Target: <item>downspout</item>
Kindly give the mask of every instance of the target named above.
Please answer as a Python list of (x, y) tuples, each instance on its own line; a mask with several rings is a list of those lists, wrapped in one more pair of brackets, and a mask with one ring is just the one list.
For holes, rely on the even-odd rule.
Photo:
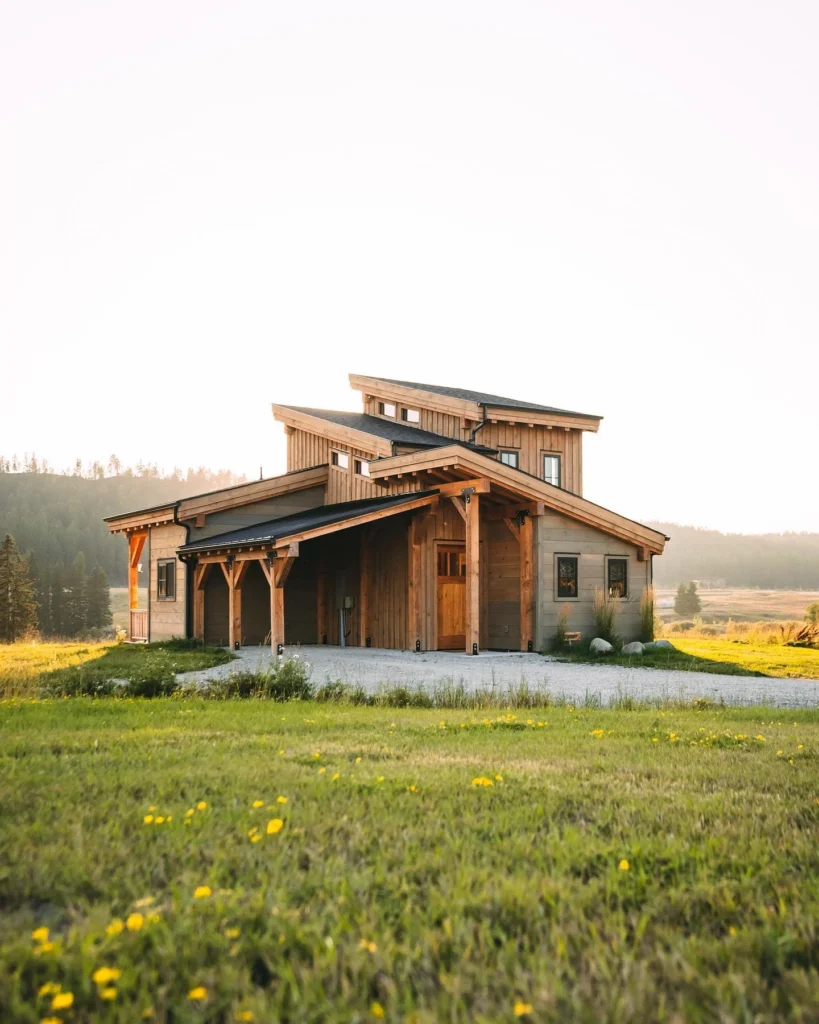
[(487, 424), (487, 410), (486, 405), (482, 405), (483, 414), (482, 419), (470, 433), (470, 444), (475, 444), (475, 437), (478, 431), (482, 429)]

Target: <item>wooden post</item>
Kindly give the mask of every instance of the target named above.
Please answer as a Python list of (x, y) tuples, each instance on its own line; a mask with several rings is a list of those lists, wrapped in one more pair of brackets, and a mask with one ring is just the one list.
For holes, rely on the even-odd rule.
[(362, 528), (360, 534), (360, 577), (359, 586), (360, 590), (359, 597), (359, 646), (366, 647), (366, 639), (369, 634), (371, 574), (372, 570), (372, 541), (371, 532), (366, 528)]
[(421, 615), (422, 599), (422, 532), (426, 524), (426, 515), (420, 517), (416, 515), (411, 518), (408, 530), (408, 627), (407, 644), (410, 650), (415, 650), (416, 641), (421, 641), (421, 648), (425, 646), (421, 635), (422, 631)]
[[(147, 639), (147, 630), (143, 624), (138, 624), (135, 629), (135, 620), (139, 618), (134, 613), (138, 611), (139, 599), (138, 591), (139, 587), (138, 566), (147, 538), (147, 533), (130, 534), (128, 539), (129, 547), (129, 639), (134, 639), (136, 634), (144, 633)], [(148, 573), (148, 585), (150, 588), (150, 572)], [(144, 616), (147, 620), (147, 611)]]
[(466, 599), (466, 653), (471, 654), (478, 649), (480, 640), (480, 508), (478, 493), (465, 496), (466, 520)]
[[(233, 651), (237, 637), (241, 635), (241, 594), (237, 594), (234, 584), (233, 564), (232, 560), (218, 563), (228, 585), (228, 646)], [(237, 611), (237, 603), (240, 604)], [(237, 617), (238, 619), (238, 631), (237, 628)]]
[(205, 641), (205, 585), (212, 566), (210, 563), (204, 564), (199, 563), (194, 569), (194, 606), (193, 610), (194, 620), (194, 638)]
[(529, 642), (534, 643), (534, 558), (533, 539), (534, 533), (532, 517), (528, 515), (522, 517), (519, 533), (520, 577), (520, 629), (521, 651), (527, 651)]

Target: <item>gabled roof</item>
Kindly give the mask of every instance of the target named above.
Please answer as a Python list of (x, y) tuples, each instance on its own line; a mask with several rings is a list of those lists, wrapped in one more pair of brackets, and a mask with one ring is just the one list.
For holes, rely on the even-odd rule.
[(600, 420), (602, 417), (592, 414), (578, 412), (501, 396), (490, 393), (433, 384), (426, 384), (372, 376), (370, 379), (400, 387), (473, 403), (479, 406), (527, 411)]
[[(342, 427), (346, 430), (352, 431), (385, 441), (390, 445), (413, 446), (420, 448), (429, 448), (461, 443), (477, 451), (495, 454), (497, 450), (479, 445), (471, 445), (466, 442), (454, 442), (452, 438), (415, 427), (402, 421), (395, 421), (362, 413), (275, 404), (273, 408), (277, 418), (281, 418), (289, 412), (319, 420)], [(391, 449), (389, 453), (378, 451), (375, 454), (392, 454)]]
[(376, 515), (402, 511), (404, 506), (416, 506), (424, 501), (436, 497), (432, 491), (422, 491), (320, 506), (284, 517), (220, 534), (182, 546), (178, 550), (182, 554), (221, 550), (234, 547), (273, 547), (292, 538), (300, 538), (304, 533), (327, 532), (324, 528), (343, 523), (345, 527), (357, 525), (357, 520), (372, 518)]

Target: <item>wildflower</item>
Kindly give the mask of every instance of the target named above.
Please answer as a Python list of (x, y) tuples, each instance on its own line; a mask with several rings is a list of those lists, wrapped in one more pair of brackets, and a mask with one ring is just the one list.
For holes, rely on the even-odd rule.
[(357, 764), (361, 763), (362, 758), (360, 757), (362, 756), (358, 756), (357, 758), (356, 756), (355, 763)]
[(318, 774), (323, 774), (326, 772), (326, 768), (324, 767), (322, 767), (318, 769)]
[(162, 816), (158, 816), (157, 818), (156, 816), (155, 822), (157, 825), (161, 825), (165, 820), (166, 819)]
[(154, 819), (153, 814), (146, 814), (143, 818), (143, 823), (147, 825), (153, 823)]
[(757, 741), (764, 743), (765, 742), (765, 737), (760, 734), (759, 734), (755, 737)]
[(51, 1007), (55, 1010), (66, 1009), (72, 1006), (74, 1001), (74, 995), (70, 992), (60, 992), (53, 997)]
[(472, 779), (472, 785), (478, 787), (490, 787), (494, 784), (492, 780), (486, 777), (477, 777)]
[(140, 913), (133, 913), (126, 919), (126, 928), (130, 931), (135, 932), (140, 930), (144, 924), (144, 916)]
[(320, 757), (321, 756), (319, 751), (315, 751), (313, 755), (315, 759), (319, 759)]
[(779, 757), (783, 756), (783, 752), (784, 753), (781, 749), (776, 752), (776, 756)]
[(626, 871), (626, 872), (630, 870), (630, 865), (627, 859), (623, 859), (619, 862), (618, 869), (622, 871)]
[(384, 776), (381, 776), (376, 779), (377, 784), (383, 782), (385, 778)]
[(371, 953), (375, 953), (377, 949), (377, 946), (375, 942), (363, 938), (360, 940), (359, 947), (360, 949), (369, 951)]
[(193, 895), (195, 899), (206, 898), (210, 897), (212, 895), (212, 891), (210, 887), (206, 885), (201, 885), (196, 888)]
[(282, 749), (279, 752), (279, 756), (283, 756), (285, 755), (285, 751), (286, 750)]
[(501, 782), (504, 780), (503, 779), (502, 775), (498, 774), (495, 777), (495, 781)]
[(45, 1018), (42, 1018), (40, 1024), (63, 1024), (61, 1018), (55, 1017), (49, 1017)]
[(274, 818), (268, 822), (266, 830), (268, 835), (277, 834), (283, 827), (284, 821), (279, 818)]
[(196, 809), (201, 811), (206, 810), (208, 806), (207, 802), (203, 801), (199, 801), (196, 806)]
[(251, 841), (251, 842), (255, 843), (260, 841), (262, 837), (259, 833), (255, 834), (250, 837)]
[(57, 994), (61, 991), (61, 984), (54, 982), (47, 982), (40, 987), (38, 991), (38, 996), (40, 997)]
[(603, 738), (605, 735), (605, 731), (599, 728), (590, 732), (590, 735), (596, 738)]
[(112, 968), (104, 966), (97, 969), (91, 976), (96, 985), (104, 985), (111, 981), (117, 980), (121, 976), (121, 971), (116, 968)]
[(252, 802), (252, 808), (257, 809), (263, 806), (264, 802), (264, 801), (260, 800), (256, 800)]
[(234, 939), (238, 938), (240, 935), (240, 929), (236, 927), (232, 927), (225, 930), (225, 935), (227, 938)]
[(417, 785), (413, 784), (408, 787), (407, 786), (408, 791), (413, 793), (417, 792)]
[(189, 808), (185, 813), (185, 819), (189, 818), (193, 816), (195, 812), (195, 808)]
[(152, 896), (148, 896), (140, 899), (134, 902), (133, 906), (138, 909), (143, 908), (149, 906), (155, 902), (154, 897)]
[(519, 1000), (517, 1000), (514, 1005), (513, 1010), (515, 1017), (521, 1017), (532, 1013), (532, 1004)]
[(151, 805), (148, 807), (148, 811), (151, 812), (156, 811), (157, 808), (156, 805)]
[(187, 998), (192, 1001), (203, 1001), (207, 999), (207, 989), (203, 986), (197, 986), (190, 990)]
[(374, 1001), (371, 1005), (370, 1009), (372, 1016), (380, 1019), (385, 1017), (385, 1011), (382, 1005), (378, 1002)]
[(797, 745), (797, 750), (802, 750), (804, 749), (804, 745), (800, 743), (800, 744)]
[(288, 803), (288, 798), (281, 795), (277, 797), (277, 801), (276, 802), (281, 805), (284, 805)]
[(114, 918), (106, 928), (106, 934), (110, 937), (118, 935), (124, 930), (124, 924), (122, 920), (118, 918)]
[(35, 942), (42, 943), (47, 942), (49, 935), (49, 929), (46, 927), (39, 927), (32, 932), (32, 938)]
[(241, 1022), (250, 1022), (254, 1021), (254, 1013), (250, 1010), (245, 1010), (243, 1011), (238, 1011), (236, 1017), (236, 1021)]
[(736, 927), (732, 926), (730, 927), (729, 928), (729, 933), (732, 937), (737, 935), (737, 931)]
[(337, 773), (334, 773), (332, 777), (332, 781), (337, 781), (340, 777), (340, 773), (336, 772)]
[(248, 832), (248, 836), (252, 838), (257, 832), (258, 834), (258, 828), (257, 826), (253, 826)]
[(99, 993), (100, 997), (104, 1000), (109, 1001), (116, 999), (118, 992), (117, 988), (113, 986), (109, 986), (100, 990)]
[(659, 741), (657, 737), (653, 737), (652, 740), (653, 743), (658, 743)]

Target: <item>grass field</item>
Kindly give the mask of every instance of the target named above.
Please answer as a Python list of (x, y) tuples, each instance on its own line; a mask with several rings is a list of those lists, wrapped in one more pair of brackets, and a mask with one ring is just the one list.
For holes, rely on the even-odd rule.
[[(711, 621), (728, 621), (754, 623), (766, 621), (801, 621), (809, 604), (819, 601), (819, 591), (762, 590), (746, 588), (727, 588), (723, 589), (703, 589), (698, 592), (702, 603), (701, 618)], [(658, 614), (666, 621), (680, 618), (672, 612), (676, 589), (656, 589)]]
[(83, 698), (49, 702), (7, 701), (0, 704), (0, 998), (4, 1021), (409, 1021), (814, 1021), (819, 1003), (819, 713), (754, 710), (607, 711), (551, 708), (541, 713), (481, 715), (256, 701), (102, 700)]

